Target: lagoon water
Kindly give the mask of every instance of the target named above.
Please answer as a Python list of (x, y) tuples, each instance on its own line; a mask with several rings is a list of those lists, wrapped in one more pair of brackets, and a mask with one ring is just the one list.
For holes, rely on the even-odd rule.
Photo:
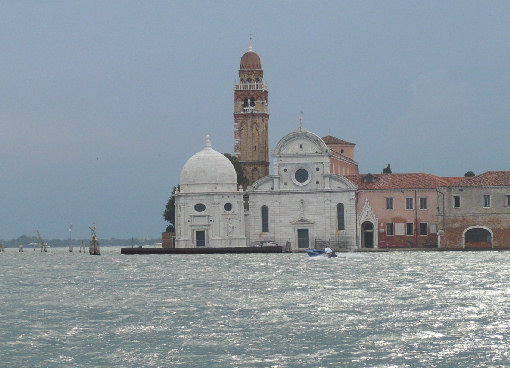
[(60, 249), (52, 249), (47, 253), (9, 249), (0, 254), (0, 367), (506, 367), (510, 366), (510, 252), (426, 252), (350, 253), (339, 259), (312, 259), (303, 254), (223, 255), (160, 255), (132, 256), (121, 255), (118, 247), (103, 247), (101, 256), (91, 256)]

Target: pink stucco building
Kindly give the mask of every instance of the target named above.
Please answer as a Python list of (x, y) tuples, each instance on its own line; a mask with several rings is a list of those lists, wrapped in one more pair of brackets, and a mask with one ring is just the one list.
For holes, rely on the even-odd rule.
[(357, 204), (358, 246), (362, 248), (410, 247), (437, 247), (438, 216), (437, 187), (448, 185), (453, 179), (422, 173), (406, 173), (404, 174), (380, 174), (352, 175), (347, 178), (358, 187)]

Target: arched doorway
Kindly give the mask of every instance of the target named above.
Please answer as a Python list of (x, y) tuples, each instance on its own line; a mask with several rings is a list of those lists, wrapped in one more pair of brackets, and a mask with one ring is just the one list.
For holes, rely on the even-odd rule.
[(477, 227), (473, 227), (467, 228), (464, 232), (463, 237), (464, 243), (464, 247), (470, 249), (477, 249), (492, 248), (492, 232), (486, 227), (479, 226)]
[(374, 227), (373, 223), (369, 221), (366, 221), (362, 223), (361, 228), (361, 243), (363, 248), (374, 248)]

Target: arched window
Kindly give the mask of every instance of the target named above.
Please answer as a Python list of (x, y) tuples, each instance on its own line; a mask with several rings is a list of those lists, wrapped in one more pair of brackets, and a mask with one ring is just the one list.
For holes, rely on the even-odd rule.
[(243, 101), (243, 107), (247, 107), (249, 106), (249, 102), (248, 98), (245, 98)]
[(338, 230), (345, 230), (344, 211), (344, 206), (342, 203), (338, 203), (340, 204), (337, 204), (337, 214)]
[(268, 207), (264, 205), (264, 206), (261, 207), (262, 231), (263, 232), (269, 232), (268, 219)]
[(254, 107), (255, 105), (255, 97), (254, 99), (253, 97), (249, 99), (250, 105), (250, 107)]

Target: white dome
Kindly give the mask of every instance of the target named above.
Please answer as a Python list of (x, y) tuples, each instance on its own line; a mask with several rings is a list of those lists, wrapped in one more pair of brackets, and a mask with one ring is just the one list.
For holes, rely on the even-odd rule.
[(228, 158), (213, 149), (210, 142), (209, 136), (207, 136), (205, 146), (202, 150), (191, 157), (185, 164), (181, 172), (180, 181), (180, 191), (189, 193), (210, 192), (214, 191), (229, 192), (237, 191), (237, 175), (234, 167)]

